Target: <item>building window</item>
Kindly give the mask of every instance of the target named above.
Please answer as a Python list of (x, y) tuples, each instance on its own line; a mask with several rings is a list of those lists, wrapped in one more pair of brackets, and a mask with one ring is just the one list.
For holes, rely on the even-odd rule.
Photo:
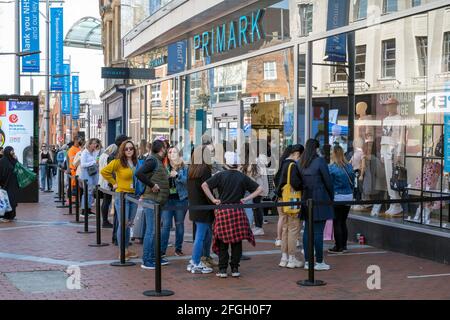
[(336, 63), (339, 64), (343, 65), (341, 66), (333, 66), (331, 69), (332, 74), (331, 81), (334, 82), (343, 81), (347, 81), (347, 73), (345, 63)]
[(365, 78), (366, 55), (366, 45), (355, 46), (355, 79), (359, 79), (364, 80)]
[(411, 6), (413, 7), (420, 6), (421, 4), (421, 0), (412, 0), (411, 2)]
[(389, 13), (395, 12), (399, 9), (397, 9), (397, 0), (384, 0), (383, 3), (383, 12), (384, 14)]
[(382, 77), (385, 78), (395, 77), (395, 72), (396, 56), (395, 49), (396, 51), (395, 43), (395, 39), (391, 39), (387, 40), (382, 41)]
[(300, 86), (304, 87), (306, 83), (306, 55), (304, 54), (300, 54), (299, 57), (299, 69), (298, 73), (299, 81), (299, 86)]
[(358, 20), (367, 18), (367, 12), (368, 0), (357, 0), (355, 1), (354, 10), (354, 20)]
[(445, 72), (450, 72), (450, 32), (446, 32), (444, 33), (443, 46), (443, 66), (442, 71)]
[(161, 98), (161, 84), (159, 83), (151, 86), (151, 107), (162, 107)]
[(279, 93), (265, 93), (264, 96), (264, 102), (277, 101), (281, 100), (281, 97)]
[(274, 61), (270, 61), (272, 62), (265, 62), (264, 65), (264, 80), (276, 80), (277, 78), (276, 62)]
[(423, 77), (427, 76), (427, 37), (416, 37), (416, 44), (418, 60), (419, 76)]
[(299, 7), (300, 25), (300, 36), (308, 36), (311, 31), (312, 33), (313, 13), (313, 5), (311, 4), (299, 4), (298, 7)]

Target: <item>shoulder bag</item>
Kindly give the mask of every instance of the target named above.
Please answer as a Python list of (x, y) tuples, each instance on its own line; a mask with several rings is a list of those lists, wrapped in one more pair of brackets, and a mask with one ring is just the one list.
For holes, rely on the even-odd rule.
[[(291, 163), (288, 168), (287, 179), (287, 183), (283, 186), (282, 191), (282, 201), (285, 202), (296, 202), (296, 201), (300, 202), (301, 200), (301, 193), (300, 191), (296, 191), (292, 188), (291, 181), (291, 174), (292, 166), (296, 165), (295, 163)], [(284, 213), (292, 216), (296, 216), (299, 214), (300, 210), (300, 206), (296, 206), (295, 205), (291, 206), (286, 206), (282, 209)]]

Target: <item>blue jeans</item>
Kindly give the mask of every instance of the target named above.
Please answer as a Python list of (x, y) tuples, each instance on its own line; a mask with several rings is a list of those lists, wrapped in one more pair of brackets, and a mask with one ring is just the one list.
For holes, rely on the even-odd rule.
[(88, 176), (86, 170), (82, 168), (82, 173), (80, 178), (82, 185), (81, 185), (84, 189), (84, 180), (87, 180), (88, 190), (83, 190), (83, 193), (81, 207), (82, 209), (86, 209), (85, 206), (85, 199), (87, 193), (88, 199), (88, 208), (90, 209), (93, 203), (94, 195), (94, 189), (98, 182), (98, 173), (92, 176)]
[[(323, 234), (326, 222), (327, 221), (314, 221), (313, 225), (314, 235), (314, 245), (316, 257), (316, 262), (321, 263), (323, 262)], [(308, 237), (309, 232), (308, 231), (309, 221), (305, 221), (305, 227), (303, 237), (303, 244), (305, 260), (309, 262), (308, 247), (309, 244)]]
[(44, 164), (40, 164), (39, 169), (41, 187), (44, 191), (45, 189), (46, 184), (48, 188), (47, 190), (51, 190), (52, 188), (52, 175), (51, 168)]
[[(161, 218), (162, 223), (161, 242), (161, 251), (164, 255), (167, 249), (167, 248), (170, 235), (170, 231), (173, 219), (175, 219), (176, 235), (176, 239), (175, 246), (176, 250), (181, 250), (184, 236), (184, 223), (186, 212), (185, 208), (181, 210), (163, 210)], [(188, 200), (169, 200), (166, 205), (169, 206), (183, 206), (187, 204)]]
[[(135, 217), (137, 210), (137, 205), (134, 203), (127, 200), (125, 200), (125, 224), (126, 222), (125, 229), (125, 248), (128, 248), (130, 240), (130, 230), (129, 223), (133, 221)], [(117, 241), (119, 245), (120, 249), (122, 244), (121, 241), (121, 219), (120, 212), (121, 206), (120, 201), (120, 197), (116, 197), (115, 202), (115, 208), (117, 215), (118, 226), (117, 233)]]
[(203, 253), (202, 256), (209, 257), (210, 255), (211, 248), (212, 244), (213, 233), (211, 224), (207, 224), (209, 225), (209, 227), (205, 236), (203, 249)]
[[(155, 264), (155, 239), (154, 212), (154, 208), (144, 208), (145, 221), (146, 225), (145, 228), (145, 232), (143, 244), (143, 265)], [(150, 204), (154, 204), (154, 202), (150, 200), (144, 200), (144, 203)]]
[[(196, 230), (195, 239), (192, 252), (192, 259), (194, 264), (199, 264), (202, 256), (208, 256), (210, 255), (205, 255), (205, 245), (207, 241), (208, 235), (208, 233), (211, 233), (211, 224), (207, 223), (195, 222), (196, 226)], [(209, 244), (209, 248), (211, 244), (211, 242), (210, 241)]]

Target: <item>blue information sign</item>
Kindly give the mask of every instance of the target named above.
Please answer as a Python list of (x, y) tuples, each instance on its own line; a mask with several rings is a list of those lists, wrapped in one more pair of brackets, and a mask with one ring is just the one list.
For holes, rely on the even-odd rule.
[(168, 46), (168, 70), (167, 74), (169, 75), (181, 72), (185, 70), (186, 62), (186, 44), (188, 43), (184, 40), (173, 43)]
[[(22, 52), (39, 51), (39, 0), (22, 0), (21, 4), (21, 8)], [(40, 73), (40, 54), (34, 54), (32, 55), (22, 57), (22, 72)]]
[(79, 93), (75, 93), (80, 91), (79, 90), (79, 76), (72, 76), (72, 119), (77, 120), (75, 119), (79, 119), (80, 107), (80, 98)]
[[(51, 36), (51, 61), (50, 66), (52, 75), (59, 75), (63, 74), (63, 8), (50, 8)], [(51, 90), (63, 90), (63, 78), (59, 77), (51, 77)]]
[(62, 79), (63, 86), (62, 101), (61, 100), (62, 106), (62, 113), (65, 115), (70, 115), (70, 68), (70, 64), (63, 64), (63, 71), (64, 77), (60, 78)]

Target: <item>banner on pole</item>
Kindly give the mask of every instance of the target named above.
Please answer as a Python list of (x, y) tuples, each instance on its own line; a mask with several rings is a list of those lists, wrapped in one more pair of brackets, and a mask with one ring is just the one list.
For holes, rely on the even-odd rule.
[(62, 91), (63, 89), (61, 104), (62, 102), (62, 113), (65, 115), (69, 115), (71, 114), (70, 109), (70, 89), (71, 91), (70, 84), (70, 64), (63, 64), (63, 71), (64, 77), (60, 78), (62, 79), (63, 86)]
[(168, 68), (167, 75), (175, 74), (181, 72), (185, 70), (186, 62), (186, 52), (187, 40), (182, 40), (184, 41), (179, 41), (168, 45)]
[[(21, 5), (21, 22), (22, 52), (39, 51), (39, 0), (22, 0)], [(34, 54), (32, 55), (22, 57), (22, 72), (40, 73), (40, 54)]]
[(79, 92), (79, 76), (72, 76), (72, 119), (76, 120), (79, 119), (80, 107), (80, 96), (78, 92)]
[[(59, 75), (63, 74), (63, 8), (50, 8), (51, 36), (51, 61), (50, 65), (51, 69), (51, 75)], [(63, 78), (51, 76), (51, 90), (63, 90)]]
[[(349, 0), (328, 0), (327, 27), (327, 31), (331, 30), (348, 25), (349, 5)], [(328, 37), (326, 41), (326, 45), (325, 56), (324, 60), (332, 62), (346, 62), (346, 34), (339, 34), (339, 35)]]

